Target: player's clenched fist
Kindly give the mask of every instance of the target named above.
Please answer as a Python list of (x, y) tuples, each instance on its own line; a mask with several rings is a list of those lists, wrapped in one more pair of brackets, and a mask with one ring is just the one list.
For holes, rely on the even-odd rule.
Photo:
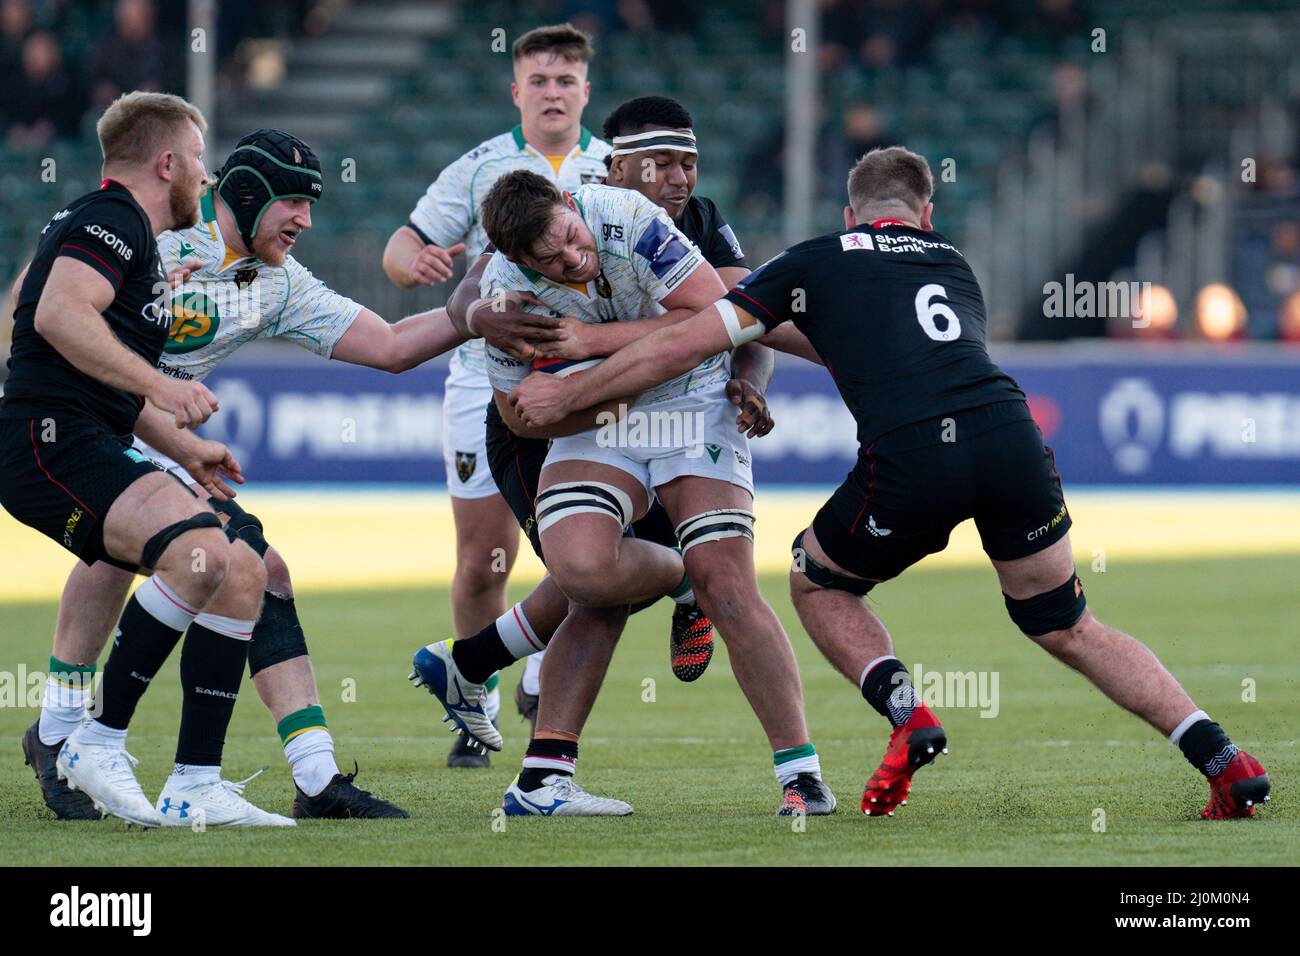
[(215, 395), (201, 382), (172, 379), (159, 373), (155, 381), (155, 386), (146, 397), (149, 402), (163, 411), (173, 414), (178, 428), (196, 427), (204, 422), (220, 408)]
[(523, 422), (531, 427), (543, 427), (562, 420), (570, 411), (566, 402), (569, 392), (565, 380), (559, 377), (540, 373), (533, 373), (527, 377), (510, 393), (509, 401)]
[(453, 274), (453, 257), (463, 252), (465, 248), (465, 243), (459, 243), (447, 249), (431, 244), (425, 245), (410, 259), (407, 269), (410, 282), (428, 285), (444, 282)]

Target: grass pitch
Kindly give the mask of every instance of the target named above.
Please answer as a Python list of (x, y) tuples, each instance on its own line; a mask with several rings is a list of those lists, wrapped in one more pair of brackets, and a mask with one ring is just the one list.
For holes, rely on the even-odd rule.
[[(900, 658), (915, 671), (997, 673), (997, 716), (981, 717), (979, 706), (942, 708), (952, 753), (916, 775), (911, 802), (892, 819), (866, 819), (857, 810), (862, 784), (882, 753), (888, 727), (822, 659), (799, 626), (781, 578), (764, 578), (763, 590), (786, 624), (800, 659), (811, 731), (841, 810), (830, 818), (808, 818), (803, 830), (773, 815), (779, 798), (764, 737), (735, 684), (721, 646), (708, 673), (693, 686), (675, 682), (667, 666), (667, 605), (637, 615), (626, 632), (582, 743), (578, 778), (589, 790), (628, 799), (637, 813), (624, 819), (515, 819), (494, 830), (491, 813), (517, 769), (527, 733), (509, 698), (521, 667), (503, 676), (505, 748), (488, 771), (448, 770), (443, 764), (449, 741), (434, 699), (406, 684), (409, 660), (418, 645), (451, 633), (446, 589), (303, 595), (299, 603), (340, 765), (361, 765), (359, 784), (408, 808), (410, 821), (309, 822), (289, 831), (127, 831), (119, 820), (74, 825), (53, 821), (22, 758), (18, 739), (38, 712), (12, 696), (20, 665), (44, 673), (55, 608), (51, 602), (0, 606), (0, 671), (8, 682), (0, 723), (0, 862), (19, 865), (746, 864), (981, 864), (1190, 865), (1294, 864), (1300, 829), (1288, 786), (1300, 770), (1300, 659), (1297, 655), (1293, 556), (1116, 564), (1100, 575), (1081, 568), (1093, 610), (1148, 642), (1204, 708), (1271, 771), (1275, 797), (1257, 820), (1210, 824), (1198, 820), (1207, 786), (1173, 747), (1029, 643), (1008, 621), (991, 569), (917, 569), (875, 591), (875, 606), (894, 633)], [(294, 788), (270, 719), (247, 681), (227, 742), (225, 777), (237, 780), (269, 764), (245, 795), (263, 807), (288, 814)], [(175, 743), (179, 694), (175, 653), (138, 712), (129, 741), (145, 791), (155, 795), (169, 770)]]

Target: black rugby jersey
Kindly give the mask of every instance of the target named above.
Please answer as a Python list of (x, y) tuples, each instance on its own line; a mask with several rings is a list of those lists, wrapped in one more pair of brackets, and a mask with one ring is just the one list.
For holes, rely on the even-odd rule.
[(825, 360), (842, 397), (858, 425), (858, 441), (865, 447), (876, 437), (902, 425), (1000, 401), (1025, 398), (1017, 384), (991, 361), (986, 348), (986, 314), (978, 281), (959, 250), (941, 234), (910, 227), (891, 219), (799, 243), (762, 265), (728, 294), (727, 299), (759, 320), (769, 330), (787, 320), (792, 321)]
[(74, 200), (52, 218), (44, 228), (17, 299), (8, 378), (0, 405), (0, 418), (21, 418), (51, 410), (67, 410), (93, 418), (118, 435), (131, 432), (144, 399), (107, 385), (78, 370), (37, 332), (34, 323), (37, 305), (56, 257), (70, 256), (98, 271), (113, 287), (117, 294), (102, 316), (122, 344), (152, 366), (156, 366), (169, 332), (171, 318), (166, 306), (166, 284), (147, 214), (123, 185), (106, 179), (100, 189)]

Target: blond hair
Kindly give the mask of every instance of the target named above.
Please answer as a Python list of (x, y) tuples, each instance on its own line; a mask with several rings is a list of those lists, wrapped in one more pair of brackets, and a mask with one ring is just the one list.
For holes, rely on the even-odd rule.
[(202, 134), (206, 132), (207, 124), (200, 110), (182, 97), (165, 93), (135, 91), (121, 94), (105, 111), (96, 124), (96, 131), (100, 142), (105, 167), (141, 165), (150, 162), (160, 151), (176, 143), (185, 121), (193, 122)]
[(903, 204), (919, 214), (924, 211), (934, 192), (934, 184), (931, 171), (925, 158), (900, 146), (873, 149), (863, 156), (850, 172), (847, 185), (850, 207), (856, 212), (882, 205)]

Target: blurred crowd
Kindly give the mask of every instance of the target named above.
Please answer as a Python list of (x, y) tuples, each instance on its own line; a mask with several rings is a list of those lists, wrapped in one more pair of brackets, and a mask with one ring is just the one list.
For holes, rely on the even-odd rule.
[(4, 84), (4, 96), (0, 100), (0, 133), (8, 149), (42, 149), (55, 139), (88, 136), (96, 116), (120, 93), (130, 90), (175, 90), (184, 88), (185, 58), (194, 42), (202, 42), (205, 50), (224, 60), (242, 38), (285, 36), (322, 30), (329, 11), (343, 5), (337, 0), (219, 0), (217, 38), (196, 41), (188, 32), (186, 0), (0, 0), (0, 78)]
[(5, 95), (0, 102), (0, 118), (7, 147), (41, 149), (56, 137), (76, 137), (89, 110), (97, 113), (123, 91), (134, 89), (161, 90), (169, 83), (169, 57), (159, 33), (157, 13), (152, 0), (115, 0), (104, 23), (106, 4), (72, 0), (0, 0), (0, 75), (5, 79)]

